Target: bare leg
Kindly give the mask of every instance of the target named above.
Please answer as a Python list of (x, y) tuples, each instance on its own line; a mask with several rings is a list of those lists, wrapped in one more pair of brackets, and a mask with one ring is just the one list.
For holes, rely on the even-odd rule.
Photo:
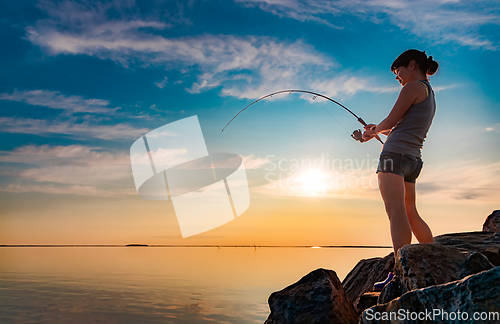
[(434, 239), (431, 231), (429, 227), (423, 219), (419, 216), (416, 206), (416, 197), (415, 184), (411, 183), (405, 182), (405, 201), (406, 211), (411, 228), (412, 231), (420, 243), (434, 243)]
[(378, 172), (379, 187), (385, 206), (386, 211), (390, 221), (390, 225), (391, 235), (395, 256), (399, 248), (403, 246), (411, 243), (412, 233), (405, 206), (405, 186), (403, 177), (399, 175), (391, 173), (386, 173)]

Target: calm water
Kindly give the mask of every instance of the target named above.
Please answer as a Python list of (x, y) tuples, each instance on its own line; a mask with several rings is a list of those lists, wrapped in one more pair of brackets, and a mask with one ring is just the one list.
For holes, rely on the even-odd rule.
[(310, 271), (320, 267), (335, 270), (341, 281), (360, 259), (387, 255), (392, 249), (354, 248), (308, 249), (304, 248), (167, 248), (138, 247), (118, 248), (73, 247), (69, 248), (12, 248), (0, 248), (0, 323), (263, 323), (269, 314), (267, 299), (272, 292), (283, 288), (298, 280)]

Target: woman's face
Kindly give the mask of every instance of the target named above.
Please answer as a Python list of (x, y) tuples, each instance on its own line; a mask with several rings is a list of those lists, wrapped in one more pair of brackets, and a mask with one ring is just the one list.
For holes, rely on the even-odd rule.
[(413, 72), (408, 67), (401, 66), (394, 70), (394, 72), (396, 76), (396, 81), (397, 79), (402, 86), (403, 86), (409, 81), (412, 74), (411, 72)]

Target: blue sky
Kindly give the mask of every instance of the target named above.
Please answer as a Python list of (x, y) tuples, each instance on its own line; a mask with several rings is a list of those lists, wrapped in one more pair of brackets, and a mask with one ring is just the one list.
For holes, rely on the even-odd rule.
[[(340, 101), (370, 123), (378, 123), (388, 114), (400, 89), (389, 68), (393, 60), (403, 51), (410, 48), (424, 50), (440, 63), (440, 71), (430, 79), (437, 95), (438, 111), (423, 151), (427, 169), (422, 175), (420, 188), (426, 204), (443, 214), (451, 206), (463, 212), (460, 217), (480, 206), (479, 219), (496, 206), (500, 180), (500, 106), (498, 57), (500, 49), (500, 5), (495, 1), (468, 2), (464, 1), (268, 1), (39, 1), (3, 2), (0, 6), (0, 200), (3, 206), (0, 218), (7, 243), (24, 243), (34, 230), (26, 230), (26, 221), (35, 218), (41, 223), (65, 223), (64, 234), (42, 227), (35, 243), (71, 243), (104, 242), (101, 234), (76, 229), (84, 214), (76, 216), (75, 225), (65, 218), (67, 209), (85, 206), (109, 218), (104, 228), (116, 220), (109, 213), (116, 213), (120, 201), (134, 201), (144, 207), (148, 202), (136, 202), (128, 150), (135, 139), (158, 126), (197, 114), (208, 146), (212, 143), (229, 120), (252, 100), (274, 91), (291, 88), (316, 91)], [(376, 159), (381, 146), (374, 141), (362, 145), (351, 140), (349, 133), (360, 126), (353, 117), (330, 103), (295, 94), (272, 99), (255, 105), (236, 119), (211, 147), (213, 151), (237, 153), (245, 157), (252, 194), (260, 212), (279, 214), (286, 210), (279, 199), (295, 198), (295, 193), (265, 189), (265, 156), (314, 159), (324, 155), (344, 159)], [(329, 201), (353, 199), (362, 204), (380, 200), (375, 190), (348, 190), (341, 193), (320, 195), (315, 201), (323, 207)], [(140, 222), (141, 216), (130, 211), (124, 223), (131, 228)], [(177, 228), (171, 228), (163, 242), (180, 237)], [(116, 236), (118, 241), (127, 241), (131, 231)], [(251, 223), (240, 225), (252, 233)], [(470, 224), (464, 221), (459, 229), (466, 230)], [(327, 109), (335, 121), (322, 110)]]

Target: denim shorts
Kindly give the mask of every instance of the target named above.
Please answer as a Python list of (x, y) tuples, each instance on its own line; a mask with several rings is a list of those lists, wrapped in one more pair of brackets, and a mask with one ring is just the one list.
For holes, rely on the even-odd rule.
[(397, 174), (403, 177), (405, 182), (415, 183), (421, 171), (423, 164), (422, 158), (410, 155), (388, 152), (382, 152), (380, 156), (378, 167), (376, 172), (391, 173)]

